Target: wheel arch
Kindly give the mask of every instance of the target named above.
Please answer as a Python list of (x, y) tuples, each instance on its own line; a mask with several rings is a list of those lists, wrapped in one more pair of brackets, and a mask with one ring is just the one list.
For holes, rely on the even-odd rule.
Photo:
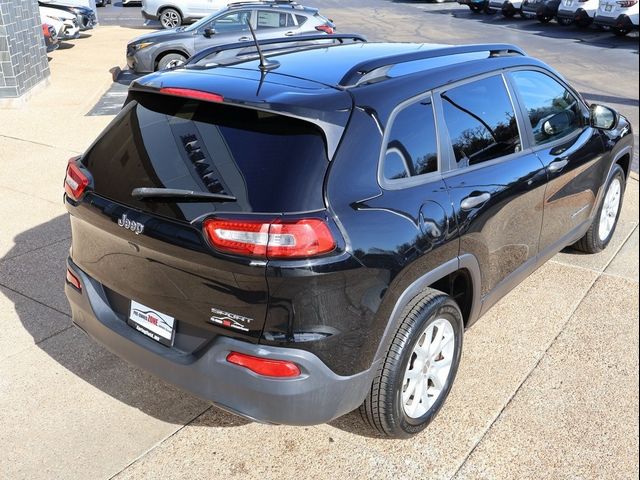
[(184, 18), (184, 13), (181, 8), (173, 4), (164, 4), (158, 8), (157, 11), (158, 18), (159, 18), (164, 10), (169, 9), (169, 8), (177, 11), (180, 15), (183, 20)]
[[(481, 293), (481, 276), (479, 264), (475, 256), (469, 254), (465, 254), (448, 261), (421, 276), (408, 286), (395, 303), (376, 352), (374, 362), (378, 361), (384, 357), (399, 325), (402, 321), (402, 314), (405, 308), (415, 297), (428, 288), (432, 288), (442, 291), (444, 285), (459, 276), (464, 279), (467, 290), (464, 292), (466, 297), (465, 304), (461, 306), (465, 328), (469, 327), (479, 319), (482, 304)], [(443, 293), (451, 294), (448, 290)]]

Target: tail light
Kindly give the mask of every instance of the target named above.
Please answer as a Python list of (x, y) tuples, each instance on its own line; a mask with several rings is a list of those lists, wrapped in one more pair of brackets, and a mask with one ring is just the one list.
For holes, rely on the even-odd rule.
[(82, 292), (82, 289), (80, 281), (78, 277), (68, 268), (66, 274), (66, 281), (69, 283), (78, 290)]
[(319, 219), (305, 219), (288, 221), (284, 220), (278, 220), (271, 222), (263, 222), (220, 219), (209, 219), (204, 222), (204, 231), (215, 248), (221, 251), (240, 255), (273, 258), (304, 258), (322, 255), (335, 249), (336, 243), (326, 223)]
[(75, 157), (70, 159), (68, 163), (64, 185), (66, 194), (74, 201), (78, 201), (82, 196), (86, 188), (90, 182), (89, 178), (81, 171), (77, 164), (77, 157)]
[(282, 360), (275, 360), (252, 356), (236, 352), (230, 352), (226, 359), (230, 363), (244, 367), (252, 371), (257, 374), (264, 376), (285, 378), (296, 377), (300, 375), (300, 369), (295, 363)]
[(50, 38), (50, 33), (48, 24), (42, 24), (42, 28), (45, 38)]
[(317, 26), (315, 27), (317, 31), (320, 31), (329, 34), (333, 34), (335, 33), (335, 29), (333, 26), (326, 24), (322, 24), (324, 25)]
[(638, 0), (624, 0), (616, 2), (621, 6), (621, 7), (626, 8), (632, 7), (638, 3)]

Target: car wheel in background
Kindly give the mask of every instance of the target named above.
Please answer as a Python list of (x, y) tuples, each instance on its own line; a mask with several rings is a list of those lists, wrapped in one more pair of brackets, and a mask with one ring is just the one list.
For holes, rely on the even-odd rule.
[(176, 67), (184, 64), (187, 59), (184, 55), (176, 53), (172, 53), (165, 55), (158, 60), (157, 65), (157, 70), (164, 70), (170, 68)]
[(628, 29), (617, 27), (612, 27), (612, 30), (615, 35), (621, 37), (628, 35), (630, 32), (630, 30)]
[(608, 245), (615, 231), (619, 217), (624, 197), (625, 183), (625, 175), (622, 169), (619, 165), (615, 165), (611, 179), (607, 185), (603, 195), (603, 199), (597, 214), (592, 224), (584, 237), (572, 246), (576, 249), (588, 253), (597, 253), (605, 249)]
[(537, 16), (538, 21), (542, 23), (549, 23), (552, 19), (553, 17), (547, 14), (543, 13), (538, 13)]
[(384, 360), (373, 381), (371, 389), (360, 409), (363, 419), (372, 427), (384, 435), (397, 438), (407, 438), (420, 432), (433, 420), (447, 398), (456, 375), (461, 356), (463, 335), (463, 321), (461, 312), (454, 300), (442, 292), (427, 288), (409, 303), (404, 312), (404, 318), (397, 330)]
[(180, 13), (176, 10), (172, 8), (165, 8), (161, 13), (159, 19), (161, 24), (163, 28), (168, 29), (179, 27), (182, 23), (182, 18)]

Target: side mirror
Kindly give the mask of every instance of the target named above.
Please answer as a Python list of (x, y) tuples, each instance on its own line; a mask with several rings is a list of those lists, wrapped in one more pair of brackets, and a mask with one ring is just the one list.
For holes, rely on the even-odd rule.
[(611, 130), (616, 126), (618, 118), (617, 119), (617, 114), (613, 109), (600, 105), (592, 105), (590, 108), (590, 122), (592, 127), (595, 128), (605, 130)]
[(203, 35), (208, 38), (209, 38), (215, 35), (216, 34), (216, 30), (210, 27), (208, 27), (203, 30)]

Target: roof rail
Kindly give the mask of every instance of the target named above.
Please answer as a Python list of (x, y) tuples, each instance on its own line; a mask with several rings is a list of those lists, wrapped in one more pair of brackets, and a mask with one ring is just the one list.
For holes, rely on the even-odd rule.
[[(270, 39), (258, 40), (259, 46), (286, 44), (290, 43), (295, 44), (310, 43), (331, 40), (338, 42), (337, 44), (343, 44), (348, 40), (354, 43), (359, 42), (367, 42), (366, 37), (358, 34), (315, 34), (311, 35), (304, 35)], [(188, 60), (184, 65), (193, 65), (208, 57), (224, 52), (237, 51), (236, 55), (245, 49), (255, 49), (256, 45), (255, 41), (247, 41), (242, 42), (210, 47), (197, 53)], [(326, 43), (317, 43), (318, 46), (332, 46)], [(292, 45), (289, 49), (296, 49), (297, 45)], [(300, 49), (306, 46), (300, 45)], [(269, 53), (268, 49), (265, 53)]]
[(356, 86), (361, 83), (363, 79), (370, 79), (376, 75), (370, 75), (377, 70), (383, 69), (387, 72), (390, 67), (400, 64), (415, 61), (452, 55), (481, 52), (488, 52), (490, 57), (495, 57), (513, 54), (527, 56), (523, 50), (516, 46), (508, 44), (479, 44), (473, 45), (446, 47), (434, 49), (420, 50), (373, 59), (362, 62), (351, 68), (343, 77), (338, 84), (344, 88)]
[(258, 5), (262, 4), (271, 5), (288, 5), (295, 6), (299, 5), (297, 1), (293, 0), (246, 0), (242, 1), (232, 2), (227, 5), (229, 7), (235, 7), (247, 5)]

